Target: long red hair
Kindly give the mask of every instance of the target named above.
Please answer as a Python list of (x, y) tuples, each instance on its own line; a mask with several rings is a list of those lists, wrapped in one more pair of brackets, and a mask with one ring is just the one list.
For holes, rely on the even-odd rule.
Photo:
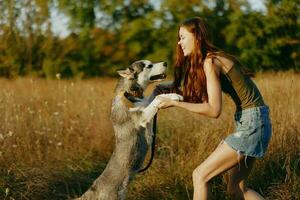
[[(208, 53), (212, 53), (218, 51), (216, 47), (209, 41), (207, 31), (203, 21), (199, 17), (195, 17), (187, 20), (183, 22), (180, 26), (185, 28), (194, 35), (195, 40), (195, 47), (193, 51), (190, 55), (185, 57), (182, 50), (181, 46), (177, 43), (176, 52), (176, 57), (174, 75), (174, 84), (175, 88), (181, 87), (180, 86), (182, 79), (184, 79), (184, 84), (182, 92), (185, 101), (190, 102), (199, 103), (203, 102), (208, 101), (206, 78), (204, 71), (203, 66), (204, 61)], [(178, 41), (180, 40), (179, 33), (178, 35)]]

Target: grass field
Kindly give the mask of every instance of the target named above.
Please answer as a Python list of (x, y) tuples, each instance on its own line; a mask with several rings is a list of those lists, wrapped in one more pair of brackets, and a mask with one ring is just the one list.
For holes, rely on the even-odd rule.
[[(109, 119), (111, 100), (117, 79), (95, 79), (82, 81), (62, 80), (46, 80), (26, 78), (13, 80), (0, 79), (0, 167), (0, 199), (18, 199), (43, 200), (68, 199), (84, 192), (104, 168), (114, 147), (114, 138), (111, 123)], [(192, 171), (198, 165), (209, 155), (222, 139), (233, 131), (233, 119), (234, 105), (225, 95), (222, 114), (218, 119), (211, 119), (176, 108), (161, 110), (158, 117), (158, 127), (156, 152), (154, 162), (147, 172), (138, 175), (128, 189), (127, 199), (137, 200), (192, 199)], [(258, 160), (248, 182), (250, 186), (258, 191), (267, 199), (276, 200), (300, 199), (300, 100), (300, 74), (287, 73), (279, 73), (257, 74), (255, 80), (271, 110), (271, 117), (273, 128), (273, 136), (267, 153), (264, 159)], [(229, 199), (226, 195), (225, 175), (216, 178), (211, 181), (214, 199)]]

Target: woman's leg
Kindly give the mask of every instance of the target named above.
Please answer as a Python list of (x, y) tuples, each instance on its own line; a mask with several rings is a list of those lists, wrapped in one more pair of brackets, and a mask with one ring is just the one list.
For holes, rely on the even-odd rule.
[(240, 166), (236, 166), (229, 170), (229, 174), (227, 191), (232, 198), (233, 199), (257, 200), (258, 200), (265, 199), (253, 190), (249, 188), (246, 187), (245, 182), (245, 181), (254, 165), (255, 161), (255, 158), (251, 157), (247, 157), (246, 162), (242, 161), (241, 160)]
[(196, 200), (203, 200), (208, 199), (208, 193), (209, 195), (208, 187), (208, 183), (212, 178), (229, 169), (237, 165), (238, 165), (238, 163), (244, 159), (244, 156), (237, 156), (237, 152), (230, 147), (224, 142), (222, 142), (210, 156), (193, 171), (194, 196), (193, 199)]

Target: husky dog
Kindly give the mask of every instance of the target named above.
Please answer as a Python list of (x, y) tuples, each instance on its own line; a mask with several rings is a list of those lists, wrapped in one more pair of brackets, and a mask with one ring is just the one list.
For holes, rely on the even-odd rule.
[[(82, 200), (122, 200), (125, 198), (125, 194), (128, 183), (132, 180), (134, 176), (141, 168), (149, 146), (150, 148), (153, 140), (153, 118), (158, 109), (159, 101), (157, 97), (149, 104), (148, 99), (143, 96), (143, 92), (150, 83), (156, 81), (163, 81), (166, 77), (166, 68), (167, 64), (165, 62), (153, 63), (147, 60), (141, 60), (133, 63), (127, 69), (118, 71), (121, 77), (115, 90), (115, 97), (112, 102), (111, 119), (115, 134), (115, 149), (106, 167), (103, 172), (94, 182), (90, 189), (79, 198)], [(179, 101), (182, 100), (182, 96), (175, 94), (162, 94), (161, 96)]]

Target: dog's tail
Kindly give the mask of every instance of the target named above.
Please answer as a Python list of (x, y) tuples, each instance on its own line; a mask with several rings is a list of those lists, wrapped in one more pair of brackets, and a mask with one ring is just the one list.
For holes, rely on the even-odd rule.
[(152, 163), (154, 157), (155, 149), (155, 141), (156, 137), (157, 123), (157, 115), (156, 113), (153, 119), (153, 138), (151, 146), (151, 154), (150, 159), (147, 165), (143, 168), (138, 171), (138, 173), (144, 172), (145, 171), (149, 168)]

